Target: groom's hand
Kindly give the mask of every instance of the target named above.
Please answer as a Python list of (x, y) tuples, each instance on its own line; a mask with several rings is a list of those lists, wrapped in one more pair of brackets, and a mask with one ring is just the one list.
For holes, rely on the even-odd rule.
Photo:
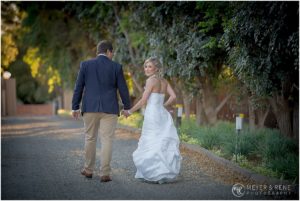
[(77, 120), (78, 118), (79, 120), (80, 112), (81, 111), (72, 111), (72, 114), (73, 118)]

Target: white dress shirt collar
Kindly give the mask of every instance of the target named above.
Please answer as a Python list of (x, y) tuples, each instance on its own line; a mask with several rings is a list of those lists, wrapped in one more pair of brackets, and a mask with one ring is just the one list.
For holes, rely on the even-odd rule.
[(107, 58), (107, 55), (102, 53), (101, 53), (96, 56), (106, 56)]

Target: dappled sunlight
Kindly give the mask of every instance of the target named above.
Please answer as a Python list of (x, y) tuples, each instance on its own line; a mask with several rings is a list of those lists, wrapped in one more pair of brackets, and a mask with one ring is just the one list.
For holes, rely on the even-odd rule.
[(138, 133), (131, 132), (123, 129), (117, 129), (115, 132), (115, 137), (118, 139), (126, 140), (130, 139), (134, 139), (138, 140), (140, 138), (140, 134)]
[(48, 88), (48, 93), (52, 93), (56, 85), (60, 86), (61, 84), (61, 77), (57, 69), (55, 69), (51, 66), (48, 66), (47, 71), (47, 75), (49, 75), (48, 84), (49, 90)]
[(31, 136), (48, 135), (52, 135), (59, 139), (71, 139), (78, 136), (79, 135), (83, 134), (83, 128), (61, 128), (59, 127), (63, 125), (59, 122), (33, 122), (35, 123), (21, 124), (16, 124), (2, 125), (1, 132), (1, 137), (12, 137)]
[[(56, 138), (60, 139), (62, 140), (75, 138), (84, 133), (84, 129), (82, 128), (78, 128), (76, 129), (58, 129), (55, 134), (56, 134)], [(60, 133), (57, 133), (58, 132)]]
[[(1, 68), (2, 70), (2, 66), (3, 67), (7, 68), (11, 62), (12, 63), (15, 60), (19, 52), (16, 42), (13, 39), (13, 35), (10, 33), (3, 33), (5, 34), (1, 34), (2, 44), (1, 50), (2, 50), (1, 56), (2, 56), (1, 61), (2, 63)], [(7, 51), (2, 51), (5, 50)]]
[(30, 47), (27, 51), (25, 56), (23, 57), (23, 61), (29, 65), (31, 70), (31, 74), (34, 79), (38, 74), (39, 70), (39, 69), (41, 65), (41, 57), (37, 56), (37, 54), (39, 50), (39, 48), (37, 48)]
[(123, 168), (112, 168), (112, 174), (116, 175), (121, 174), (127, 174), (131, 171), (129, 170), (127, 170)]
[(1, 127), (2, 132), (5, 131), (14, 129), (12, 130), (14, 130), (31, 129), (47, 127), (54, 127), (59, 125), (61, 123), (57, 122), (33, 122), (35, 123), (21, 124), (5, 125), (6, 124), (2, 125), (2, 129)]
[(75, 149), (77, 150), (72, 150), (70, 151), (71, 155), (76, 156), (84, 156), (84, 150), (82, 149)]
[(1, 136), (7, 136), (26, 135), (33, 135), (38, 133), (45, 132), (45, 129), (53, 129), (59, 125), (59, 123), (55, 122), (33, 122), (35, 123), (18, 124), (2, 125), (1, 130)]

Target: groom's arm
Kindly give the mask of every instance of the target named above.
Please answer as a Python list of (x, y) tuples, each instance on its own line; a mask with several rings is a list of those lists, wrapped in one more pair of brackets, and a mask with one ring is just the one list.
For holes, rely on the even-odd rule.
[(82, 94), (84, 89), (85, 84), (84, 77), (84, 66), (82, 62), (81, 62), (80, 66), (80, 70), (79, 70), (76, 82), (74, 89), (74, 91), (72, 101), (72, 110), (75, 111), (79, 110), (80, 109), (79, 106), (82, 98)]
[(126, 110), (130, 109), (130, 100), (128, 88), (125, 80), (121, 64), (120, 67), (120, 68), (117, 74), (117, 86), (119, 90), (120, 95), (122, 100), (122, 102), (124, 105), (124, 109)]

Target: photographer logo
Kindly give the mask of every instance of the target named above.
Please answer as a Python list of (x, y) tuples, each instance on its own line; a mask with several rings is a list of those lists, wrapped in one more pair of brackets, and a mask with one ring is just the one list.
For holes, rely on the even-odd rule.
[(245, 192), (245, 188), (244, 185), (237, 183), (238, 184), (234, 184), (232, 188), (232, 191), (233, 195), (239, 198), (243, 196), (244, 196)]

